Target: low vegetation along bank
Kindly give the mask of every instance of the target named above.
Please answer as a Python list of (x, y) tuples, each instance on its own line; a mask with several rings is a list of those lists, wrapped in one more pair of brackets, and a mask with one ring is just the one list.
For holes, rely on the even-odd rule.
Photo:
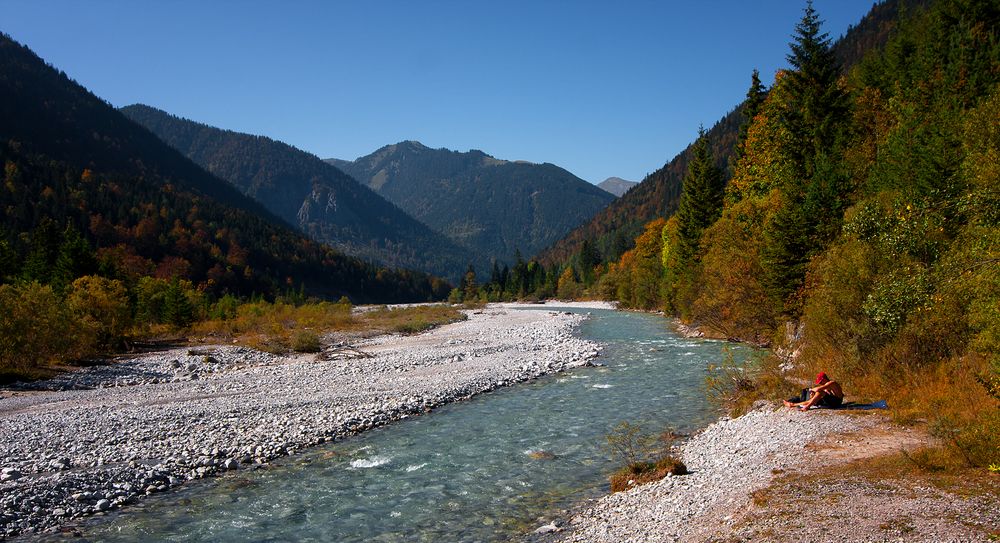
[(143, 277), (130, 289), (123, 281), (97, 276), (83, 276), (63, 288), (36, 282), (0, 285), (0, 382), (47, 377), (63, 367), (84, 360), (130, 349), (138, 342), (163, 341), (186, 341), (190, 338), (211, 342), (235, 343), (278, 354), (289, 352), (319, 352), (323, 337), (333, 333), (383, 332), (394, 333), (413, 333), (466, 318), (459, 308), (445, 305), (427, 305), (392, 309), (382, 306), (370, 311), (355, 312), (346, 297), (335, 303), (304, 299), (301, 295), (289, 295), (272, 302), (261, 300), (241, 300), (228, 295), (214, 301), (185, 281)]

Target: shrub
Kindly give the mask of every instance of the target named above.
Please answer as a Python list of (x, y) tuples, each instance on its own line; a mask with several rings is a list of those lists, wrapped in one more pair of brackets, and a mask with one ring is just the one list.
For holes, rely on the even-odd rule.
[(84, 276), (75, 280), (65, 302), (81, 326), (87, 328), (95, 349), (112, 349), (120, 347), (124, 342), (127, 330), (131, 327), (132, 321), (128, 293), (121, 281), (95, 276)]
[(6, 284), (0, 286), (0, 372), (16, 377), (39, 367), (76, 358), (88, 354), (87, 348), (93, 342), (85, 330), (80, 328), (66, 306), (50, 286), (34, 282), (16, 286)]
[(639, 426), (623, 421), (606, 436), (606, 444), (613, 458), (625, 465), (609, 477), (611, 492), (618, 492), (636, 485), (660, 480), (668, 475), (682, 475), (687, 473), (687, 468), (681, 460), (670, 453), (670, 446), (676, 435), (671, 431), (663, 432), (658, 438), (644, 434)]
[(309, 330), (299, 330), (293, 337), (291, 346), (294, 351), (304, 353), (312, 353), (319, 352), (321, 349), (320, 337), (315, 333)]

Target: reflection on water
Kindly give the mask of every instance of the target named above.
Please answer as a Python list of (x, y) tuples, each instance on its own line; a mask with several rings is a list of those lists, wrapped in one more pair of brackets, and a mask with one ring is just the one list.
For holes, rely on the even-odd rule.
[(538, 525), (538, 517), (606, 491), (606, 476), (614, 467), (601, 446), (608, 431), (625, 419), (654, 432), (669, 426), (687, 432), (708, 422), (713, 414), (702, 393), (706, 364), (719, 360), (724, 343), (677, 337), (659, 316), (586, 309), (594, 316), (579, 329), (582, 336), (608, 344), (598, 361), (606, 367), (584, 368), (490, 393), (292, 457), (264, 470), (239, 472), (150, 498), (110, 518), (96, 521), (83, 530), (87, 539), (105, 541), (157, 540), (162, 541), (504, 541)]

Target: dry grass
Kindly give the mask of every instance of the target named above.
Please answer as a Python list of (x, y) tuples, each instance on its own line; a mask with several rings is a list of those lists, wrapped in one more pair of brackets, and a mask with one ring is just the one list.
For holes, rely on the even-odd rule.
[(227, 341), (274, 353), (299, 352), (316, 352), (322, 349), (322, 336), (337, 332), (350, 334), (391, 333), (418, 333), (437, 326), (466, 319), (466, 315), (458, 309), (447, 305), (431, 305), (395, 308), (382, 307), (361, 313), (353, 313), (350, 304), (324, 302), (299, 305), (279, 303), (257, 302), (240, 305), (234, 318), (202, 321), (193, 325), (190, 331), (192, 337), (202, 337), (209, 341)]
[(626, 490), (635, 486), (661, 480), (668, 475), (683, 475), (688, 473), (686, 466), (680, 459), (671, 455), (666, 455), (654, 462), (635, 462), (623, 468), (611, 475), (609, 479), (611, 492), (613, 493)]

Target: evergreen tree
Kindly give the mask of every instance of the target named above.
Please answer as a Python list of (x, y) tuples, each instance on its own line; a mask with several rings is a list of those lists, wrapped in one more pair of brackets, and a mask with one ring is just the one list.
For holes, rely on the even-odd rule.
[(474, 268), (470, 262), (463, 277), (462, 285), (463, 295), (463, 299), (466, 301), (474, 301), (478, 299), (479, 289)]
[(185, 291), (186, 290), (177, 277), (174, 277), (171, 281), (169, 286), (164, 294), (164, 316), (163, 320), (167, 323), (179, 328), (186, 327), (195, 321), (194, 308)]
[(42, 284), (48, 284), (52, 278), (52, 271), (56, 261), (61, 243), (61, 238), (58, 226), (54, 221), (46, 217), (40, 223), (31, 233), (29, 252), (22, 267), (22, 277), (26, 282), (36, 281)]
[(722, 172), (715, 166), (704, 129), (699, 127), (699, 136), (694, 145), (693, 156), (684, 179), (681, 199), (677, 213), (679, 236), (678, 260), (680, 269), (685, 269), (696, 259), (699, 242), (702, 232), (718, 218), (722, 210), (725, 184)]
[(751, 84), (747, 92), (745, 102), (743, 103), (742, 112), (743, 121), (739, 127), (737, 143), (735, 150), (735, 155), (737, 161), (744, 155), (744, 145), (748, 132), (750, 126), (762, 107), (767, 94), (767, 89), (763, 86), (759, 76), (758, 70), (754, 69), (752, 73)]
[(809, 0), (802, 18), (796, 27), (790, 47), (791, 51), (786, 58), (793, 69), (788, 73), (790, 102), (784, 113), (784, 123), (791, 133), (796, 144), (793, 154), (806, 178), (813, 174), (815, 157), (832, 149), (837, 142), (847, 108), (847, 97), (837, 84), (841, 69), (830, 46), (828, 34), (821, 31), (822, 22)]
[(806, 264), (813, 255), (822, 250), (838, 231), (847, 196), (847, 181), (835, 166), (842, 133), (847, 125), (847, 96), (838, 85), (840, 67), (830, 47), (828, 35), (820, 30), (822, 23), (809, 0), (801, 21), (797, 24), (787, 59), (793, 68), (787, 75), (788, 100), (781, 112), (781, 122), (791, 136), (784, 152), (793, 162), (795, 171), (790, 180), (779, 188), (782, 194), (781, 206), (765, 225), (761, 262), (764, 274), (763, 281), (768, 292), (788, 313), (797, 314), (798, 303), (790, 297), (804, 281)]
[(82, 276), (97, 273), (97, 262), (92, 248), (75, 227), (68, 225), (63, 233), (51, 278), (55, 289), (64, 289), (75, 279)]
[(590, 285), (594, 279), (594, 267), (601, 263), (601, 256), (592, 242), (587, 238), (582, 245), (579, 254), (579, 262), (580, 272), (579, 276), (583, 285)]

